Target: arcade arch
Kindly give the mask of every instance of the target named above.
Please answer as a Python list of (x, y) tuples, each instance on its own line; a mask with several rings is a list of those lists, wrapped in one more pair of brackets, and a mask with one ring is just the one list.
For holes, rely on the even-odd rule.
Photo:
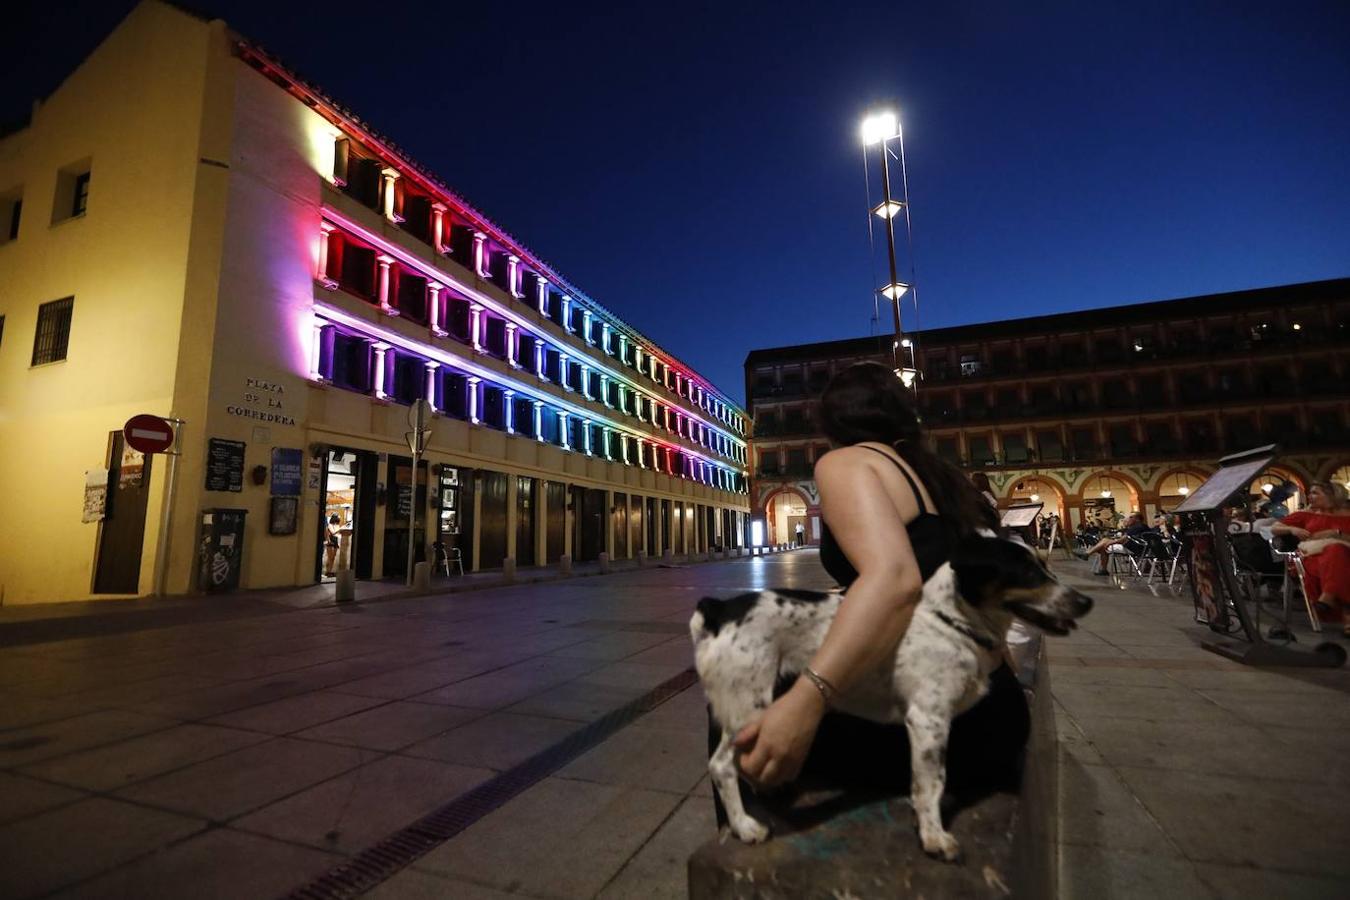
[(809, 505), (804, 495), (792, 488), (783, 488), (768, 497), (765, 504), (766, 542), (773, 544), (792, 544), (795, 539), (796, 525), (802, 524), (805, 543), (811, 543), (813, 539), (813, 526), (808, 513)]

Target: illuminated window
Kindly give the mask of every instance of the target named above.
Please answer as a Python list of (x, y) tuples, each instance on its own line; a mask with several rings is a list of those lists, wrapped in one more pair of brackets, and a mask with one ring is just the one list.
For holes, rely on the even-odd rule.
[(66, 359), (73, 306), (73, 296), (63, 299), (42, 304), (39, 308), (37, 326), (31, 365), (36, 366)]

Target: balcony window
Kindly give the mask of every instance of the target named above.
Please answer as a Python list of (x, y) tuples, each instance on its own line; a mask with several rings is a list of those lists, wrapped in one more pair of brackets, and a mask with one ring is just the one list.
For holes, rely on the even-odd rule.
[(1044, 461), (1058, 462), (1064, 460), (1064, 450), (1058, 430), (1041, 430), (1036, 433), (1036, 438), (1039, 460)]
[(507, 359), (506, 320), (488, 314), (486, 310), (482, 315), (484, 322), (484, 334), (483, 345), (488, 354), (502, 360)]
[(1138, 445), (1134, 435), (1133, 427), (1126, 423), (1118, 423), (1109, 426), (1109, 437), (1112, 455), (1116, 457), (1131, 457), (1138, 454)]
[(1074, 428), (1071, 433), (1071, 443), (1074, 460), (1089, 460), (1096, 459), (1098, 455), (1097, 441), (1095, 429), (1087, 428)]
[(954, 465), (960, 465), (959, 443), (957, 437), (939, 437), (935, 443), (935, 449), (936, 453), (941, 459)]
[(992, 464), (995, 460), (989, 438), (985, 436), (968, 437), (968, 445), (972, 466), (983, 466)]
[(981, 375), (983, 371), (983, 363), (976, 354), (965, 354), (961, 356), (960, 370), (962, 377), (977, 377)]
[(373, 249), (343, 239), (341, 243), (340, 256), (340, 286), (346, 291), (371, 302), (375, 302), (377, 294), (376, 255)]
[[(448, 299), (446, 305), (446, 320), (443, 326), (448, 333), (461, 342), (468, 343), (471, 339), (471, 314), (470, 303), (465, 299), (451, 295)], [(524, 350), (522, 347), (522, 360), (533, 358), (524, 356)]]
[(371, 352), (370, 342), (362, 338), (338, 332), (334, 335), (331, 366), (331, 379), (334, 384), (340, 387), (364, 393), (371, 390), (370, 376)]
[(380, 201), (382, 165), (375, 160), (363, 158), (353, 158), (349, 160), (347, 183), (343, 190), (356, 201), (373, 210), (379, 210)]
[(425, 360), (399, 351), (387, 351), (386, 365), (393, 364), (393, 389), (389, 397), (399, 403), (410, 404), (423, 397), (427, 380)]
[(1146, 447), (1153, 453), (1163, 455), (1170, 455), (1179, 452), (1179, 444), (1176, 438), (1171, 422), (1161, 421), (1154, 421), (1145, 423)]
[(1010, 464), (1028, 462), (1030, 457), (1024, 435), (1017, 433), (1000, 434), (1000, 440), (1003, 449), (1004, 461)]
[(415, 322), (423, 324), (428, 323), (427, 308), (427, 279), (404, 269), (398, 269), (396, 277), (396, 304), (401, 316)]

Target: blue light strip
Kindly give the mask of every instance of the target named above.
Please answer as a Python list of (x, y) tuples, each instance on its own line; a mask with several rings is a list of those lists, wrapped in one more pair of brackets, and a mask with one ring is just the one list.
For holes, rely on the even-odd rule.
[[(426, 359), (438, 362), (503, 388), (513, 390), (519, 395), (531, 398), (537, 403), (543, 403), (570, 415), (576, 415), (583, 420), (610, 427), (616, 432), (660, 444), (660, 440), (621, 426), (614, 421), (540, 391), (533, 387), (474, 362), (436, 347), (421, 343), (361, 318), (333, 305), (315, 301), (314, 310), (317, 316), (332, 324), (341, 326), (372, 340), (376, 340)], [(724, 469), (729, 473), (733, 471), (715, 461), (681, 447), (681, 452), (716, 469)], [(743, 478), (748, 474), (740, 470)]]

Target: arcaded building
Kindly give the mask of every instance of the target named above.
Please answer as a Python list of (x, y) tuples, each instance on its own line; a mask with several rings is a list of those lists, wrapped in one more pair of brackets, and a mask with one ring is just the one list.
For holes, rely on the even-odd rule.
[[(213, 564), (203, 556), (204, 522), (245, 521), (241, 537), (227, 546), (241, 588), (304, 585), (349, 567), (362, 579), (403, 574), (411, 525), (418, 559), (442, 547), (469, 571), (575, 560), (689, 553), (742, 544), (748, 509), (748, 421), (742, 409), (695, 370), (592, 298), (350, 111), (220, 21), (207, 21), (166, 3), (146, 0), (39, 106), (27, 126), (0, 139), (0, 492), (10, 513), (0, 519), (0, 603), (195, 592), (208, 584)], [(122, 424), (142, 412), (181, 420), (171, 490), (166, 455), (140, 455), (123, 443)], [(426, 457), (415, 475), (406, 436), (410, 405), (420, 399), (433, 407)]]
[[(985, 471), (1002, 505), (1035, 500), (1074, 526), (1088, 519), (1112, 519), (1133, 509), (1151, 514), (1174, 507), (1213, 470), (1220, 455), (1269, 443), (1281, 445), (1279, 465), (1255, 482), (1254, 496), (1287, 479), (1302, 490), (1312, 478), (1330, 478), (1350, 484), (1350, 278), (1300, 284), (912, 333), (915, 366), (922, 371), (916, 398), (930, 439), (938, 454), (969, 471)], [(789, 542), (801, 521), (809, 541), (818, 539), (819, 508), (812, 472), (814, 460), (829, 448), (814, 425), (814, 402), (833, 372), (856, 361), (892, 362), (890, 335), (751, 351), (745, 363), (746, 389), (754, 422), (752, 504), (755, 516), (765, 520), (768, 541)]]

